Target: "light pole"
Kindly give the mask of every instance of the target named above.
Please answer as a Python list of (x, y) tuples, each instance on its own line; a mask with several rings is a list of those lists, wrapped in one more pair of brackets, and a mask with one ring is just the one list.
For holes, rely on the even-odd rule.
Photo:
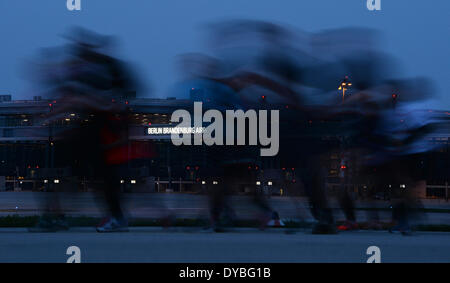
[[(46, 169), (44, 172), (46, 180), (50, 180), (50, 177), (55, 177), (52, 174), (51, 170), (53, 169), (54, 161), (54, 149), (53, 128), (53, 119), (49, 119), (51, 120), (48, 123), (48, 137), (46, 157), (45, 164), (46, 162)], [(55, 101), (48, 103), (49, 109), (49, 116), (52, 116), (53, 108), (56, 101)], [(52, 185), (50, 185), (50, 181), (48, 181), (45, 186), (45, 191), (50, 191)]]
[(348, 88), (352, 86), (352, 83), (349, 81), (348, 76), (345, 76), (345, 77), (341, 83), (340, 84), (338, 88), (338, 90), (342, 90), (342, 99), (344, 103), (345, 97), (345, 93)]
[(398, 96), (395, 92), (393, 95), (392, 93), (392, 105), (394, 109), (396, 108), (397, 100)]

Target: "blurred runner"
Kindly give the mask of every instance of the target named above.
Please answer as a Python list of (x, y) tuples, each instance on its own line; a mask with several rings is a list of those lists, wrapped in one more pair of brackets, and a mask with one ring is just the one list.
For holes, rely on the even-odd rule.
[[(71, 42), (68, 48), (66, 59), (57, 65), (62, 74), (58, 80), (49, 80), (55, 100), (51, 106), (54, 108), (47, 117), (49, 122), (56, 121), (70, 114), (81, 118), (79, 124), (75, 124), (67, 131), (54, 137), (72, 151), (66, 154), (74, 159), (74, 168), (80, 175), (89, 176), (95, 187), (103, 192), (104, 198), (107, 205), (107, 218), (97, 227), (97, 231), (102, 232), (128, 231), (128, 225), (120, 202), (120, 183), (127, 175), (127, 163), (131, 160), (137, 158), (144, 158), (152, 155), (137, 143), (129, 143), (128, 136), (129, 115), (127, 106), (128, 94), (136, 88), (123, 63), (113, 57), (106, 54), (111, 38), (105, 37), (84, 29), (76, 28), (69, 33)], [(47, 229), (48, 224), (40, 220), (35, 229)], [(60, 201), (47, 199), (48, 202), (56, 204)]]

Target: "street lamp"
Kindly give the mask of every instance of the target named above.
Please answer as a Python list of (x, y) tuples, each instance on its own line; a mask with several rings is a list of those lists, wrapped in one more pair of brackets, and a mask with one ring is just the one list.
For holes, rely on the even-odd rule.
[(396, 107), (398, 95), (395, 93), (393, 94), (392, 95), (392, 103), (394, 109)]
[(352, 86), (352, 84), (349, 80), (348, 76), (345, 76), (345, 77), (341, 83), (340, 84), (338, 88), (338, 90), (342, 90), (342, 97), (344, 103), (345, 97), (345, 93), (348, 88)]

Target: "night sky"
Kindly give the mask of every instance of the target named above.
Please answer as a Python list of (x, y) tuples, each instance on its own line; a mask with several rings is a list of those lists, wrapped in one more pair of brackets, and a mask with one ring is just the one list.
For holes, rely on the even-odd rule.
[(224, 19), (249, 19), (271, 21), (295, 27), (310, 32), (315, 32), (325, 29), (348, 27), (364, 27), (375, 28), (383, 33), (382, 49), (400, 59), (402, 74), (406, 77), (425, 76), (431, 78), (436, 84), (436, 99), (423, 106), (439, 109), (450, 109), (450, 97), (447, 92), (450, 87), (450, 1), (444, 0), (382, 0), (382, 11), (371, 12), (367, 10), (365, 0), (198, 0), (82, 0), (82, 12), (71, 12), (67, 10), (65, 0), (42, 0), (38, 1), (20, 0), (0, 0), (0, 44), (1, 48), (0, 73), (0, 94), (12, 94), (14, 99), (30, 98), (35, 92), (20, 70), (28, 59), (33, 56), (39, 48), (59, 45), (65, 43), (61, 36), (72, 25), (79, 25), (106, 34), (119, 36), (121, 43), (121, 57), (132, 62), (137, 66), (140, 77), (156, 96), (167, 97), (178, 79), (174, 61), (175, 56), (186, 52), (203, 51), (205, 44), (199, 27), (203, 24)]

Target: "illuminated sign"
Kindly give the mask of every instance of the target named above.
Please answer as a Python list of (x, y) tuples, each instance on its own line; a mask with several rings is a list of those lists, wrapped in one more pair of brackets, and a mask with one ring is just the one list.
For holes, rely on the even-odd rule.
[(147, 130), (147, 134), (150, 135), (162, 135), (181, 134), (200, 134), (204, 133), (205, 129), (204, 127), (149, 127)]

